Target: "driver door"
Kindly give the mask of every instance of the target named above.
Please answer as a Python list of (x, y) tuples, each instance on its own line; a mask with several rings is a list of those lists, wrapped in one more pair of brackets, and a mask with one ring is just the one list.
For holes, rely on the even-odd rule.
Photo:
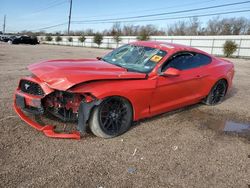
[(180, 74), (177, 76), (163, 76), (159, 75), (157, 78), (157, 82), (155, 90), (154, 90), (150, 106), (150, 113), (153, 115), (162, 113), (170, 110), (179, 108), (199, 101), (202, 97), (199, 91), (202, 89), (202, 80), (204, 73), (203, 69), (196, 67), (192, 65), (193, 54), (185, 52), (186, 53), (178, 53), (177, 55), (173, 56), (165, 63), (163, 65), (161, 72), (163, 72), (171, 67), (180, 70)]

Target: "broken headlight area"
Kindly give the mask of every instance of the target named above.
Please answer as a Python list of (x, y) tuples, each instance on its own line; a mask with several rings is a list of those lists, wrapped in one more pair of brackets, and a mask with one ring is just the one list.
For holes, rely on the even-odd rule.
[(66, 122), (71, 121), (77, 121), (78, 117), (78, 112), (81, 101), (84, 100), (85, 97), (83, 95), (66, 92), (60, 91), (56, 91), (48, 95), (44, 98), (42, 102), (44, 108), (47, 113), (51, 114), (56, 117)]

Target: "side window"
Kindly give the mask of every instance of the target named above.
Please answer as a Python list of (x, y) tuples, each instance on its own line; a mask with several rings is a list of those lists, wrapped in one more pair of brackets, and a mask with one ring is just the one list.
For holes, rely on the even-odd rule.
[(164, 67), (163, 65), (162, 71), (164, 71), (168, 68), (171, 67), (175, 68), (179, 70), (185, 70), (198, 67), (209, 64), (211, 62), (211, 58), (208, 56), (202, 54), (196, 53), (193, 54), (189, 53), (184, 53), (175, 56), (166, 63)]
[(186, 53), (184, 54), (179, 54), (175, 56), (174, 56), (167, 62), (166, 63), (164, 67), (163, 65), (162, 71), (164, 71), (168, 68), (170, 67), (175, 68), (179, 70), (183, 70), (187, 69), (188, 65), (190, 61), (189, 60), (194, 56), (191, 54)]

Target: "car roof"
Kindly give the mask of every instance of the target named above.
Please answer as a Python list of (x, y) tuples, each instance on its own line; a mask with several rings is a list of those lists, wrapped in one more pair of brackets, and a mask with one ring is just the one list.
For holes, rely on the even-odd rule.
[(171, 51), (175, 52), (180, 51), (188, 51), (199, 52), (207, 54), (207, 53), (204, 52), (195, 48), (188, 46), (179, 44), (171, 43), (160, 41), (136, 41), (136, 42), (129, 43), (131, 44), (141, 46), (145, 46), (155, 48), (157, 48), (168, 52)]

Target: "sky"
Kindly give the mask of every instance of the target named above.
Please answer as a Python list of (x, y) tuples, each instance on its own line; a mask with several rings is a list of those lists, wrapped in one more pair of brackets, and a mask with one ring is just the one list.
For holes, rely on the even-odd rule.
[[(171, 13), (187, 10), (239, 2), (243, 2), (244, 0), (180, 0), (72, 0), (72, 19), (71, 30), (78, 30), (78, 31), (89, 28), (98, 31), (110, 28), (116, 20), (105, 21), (92, 21), (95, 20), (99, 20), (114, 19), (126, 17), (142, 16), (152, 14), (170, 13), (170, 14), (151, 17), (132, 18), (120, 20), (121, 25), (127, 24), (142, 25), (153, 24), (159, 28), (166, 28), (171, 24), (180, 20), (186, 20), (191, 18), (183, 18), (192, 16), (225, 12), (246, 10), (250, 10), (250, 2), (244, 4), (196, 11), (176, 13)], [(29, 30), (36, 31), (45, 30), (49, 32), (62, 31), (66, 31), (69, 13), (70, 0), (0, 0), (0, 32), (2, 29), (4, 15), (6, 15), (6, 32), (16, 32), (24, 30)], [(232, 14), (220, 15), (221, 18), (228, 17), (243, 17), (250, 18), (250, 11), (249, 12), (233, 13)], [(207, 16), (198, 18), (204, 24), (211, 18), (217, 16)], [(50, 28), (46, 28), (47, 27), (58, 25), (58, 26)], [(132, 22), (123, 22), (125, 21), (134, 21)]]

